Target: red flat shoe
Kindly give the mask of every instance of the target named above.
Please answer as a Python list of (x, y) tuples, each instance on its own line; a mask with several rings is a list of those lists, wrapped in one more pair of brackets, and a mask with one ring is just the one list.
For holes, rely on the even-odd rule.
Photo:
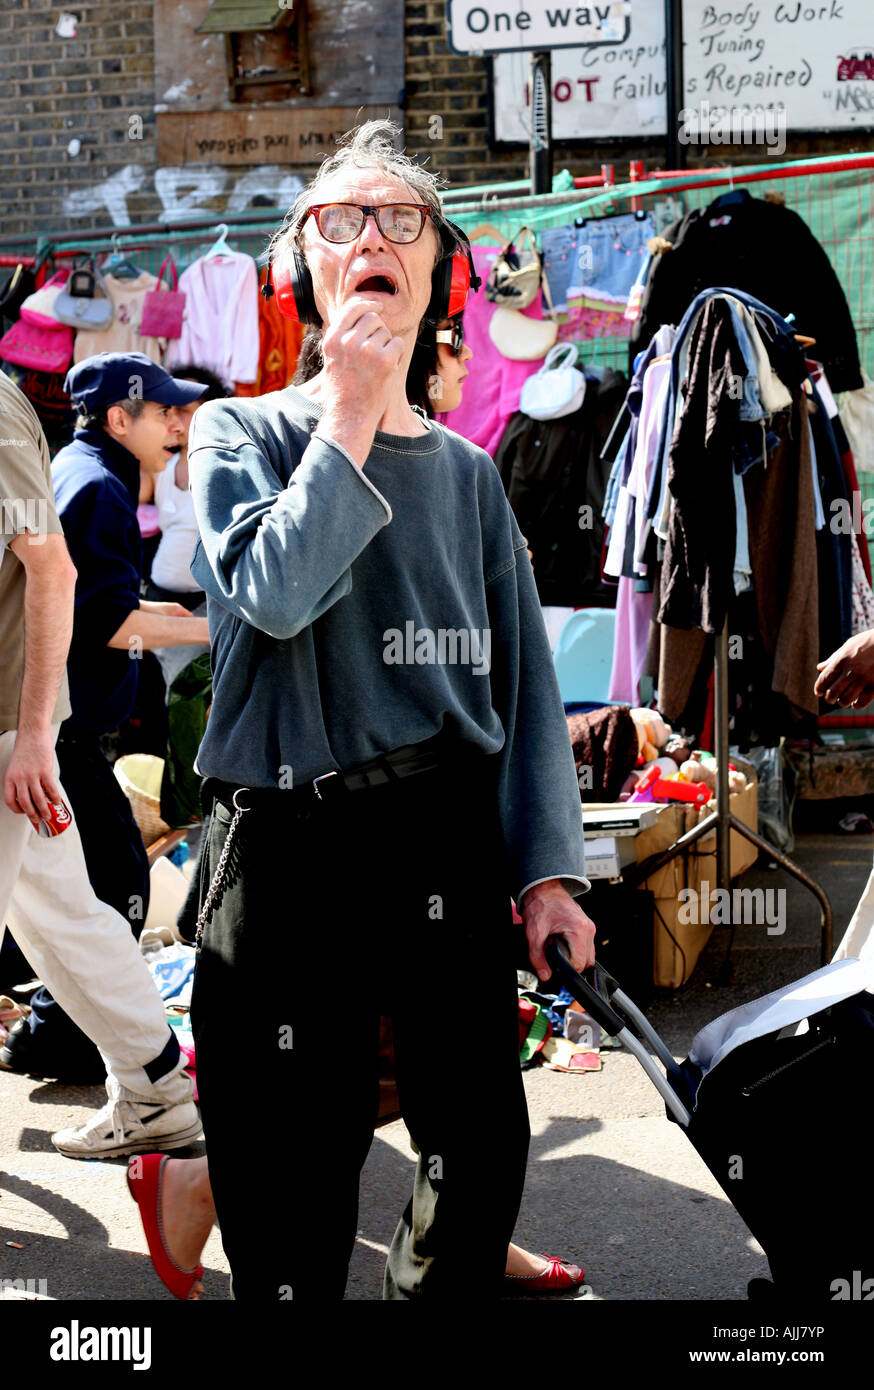
[[(193, 1288), (203, 1275), (203, 1266), (199, 1265), (192, 1270), (183, 1270), (173, 1261), (164, 1244), (161, 1210), (161, 1189), (163, 1166), (169, 1157), (165, 1153), (139, 1155), (129, 1161), (127, 1174), (128, 1188), (139, 1209), (152, 1263), (156, 1273), (168, 1290), (180, 1301), (190, 1301)], [(131, 1170), (135, 1164), (138, 1168), (137, 1176), (133, 1176)]]
[(523, 1289), (527, 1292), (558, 1292), (579, 1286), (585, 1278), (585, 1272), (581, 1267), (559, 1258), (542, 1254), (538, 1257), (548, 1262), (547, 1270), (538, 1275), (505, 1275), (505, 1279), (509, 1281), (515, 1289)]

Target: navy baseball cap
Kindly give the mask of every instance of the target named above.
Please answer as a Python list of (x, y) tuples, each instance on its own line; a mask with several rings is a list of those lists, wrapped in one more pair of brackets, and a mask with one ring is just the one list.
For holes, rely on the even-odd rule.
[(200, 398), (208, 388), (204, 384), (176, 379), (142, 352), (103, 352), (82, 360), (70, 369), (65, 380), (64, 389), (79, 410), (91, 416), (124, 399), (137, 397), (169, 406), (184, 406)]

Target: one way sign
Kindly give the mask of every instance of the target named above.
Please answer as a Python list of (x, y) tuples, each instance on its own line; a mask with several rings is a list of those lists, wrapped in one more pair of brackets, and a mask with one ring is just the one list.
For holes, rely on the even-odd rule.
[(465, 54), (489, 54), (623, 43), (630, 34), (630, 0), (608, 0), (582, 5), (534, 0), (488, 0), (483, 3), (474, 3), (470, 0), (447, 0), (447, 40), (452, 51)]

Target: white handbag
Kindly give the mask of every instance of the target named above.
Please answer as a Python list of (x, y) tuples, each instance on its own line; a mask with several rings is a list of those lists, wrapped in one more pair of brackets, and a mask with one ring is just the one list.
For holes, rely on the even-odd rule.
[(489, 337), (501, 354), (509, 360), (522, 361), (534, 361), (545, 357), (556, 341), (559, 326), (555, 320), (534, 318), (517, 310), (498, 305), (492, 315), (489, 324)]
[(579, 410), (583, 402), (585, 391), (585, 376), (575, 365), (577, 358), (577, 348), (572, 342), (554, 345), (547, 355), (542, 367), (525, 381), (522, 387), (519, 406), (520, 411), (537, 420), (546, 420), (559, 418)]

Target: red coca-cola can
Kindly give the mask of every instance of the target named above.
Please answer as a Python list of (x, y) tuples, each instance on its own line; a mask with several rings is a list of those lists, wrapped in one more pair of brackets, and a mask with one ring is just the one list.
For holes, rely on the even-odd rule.
[(34, 828), (41, 837), (48, 838), (57, 836), (64, 832), (72, 823), (72, 817), (70, 811), (62, 801), (58, 803), (49, 803), (49, 819), (33, 822)]

